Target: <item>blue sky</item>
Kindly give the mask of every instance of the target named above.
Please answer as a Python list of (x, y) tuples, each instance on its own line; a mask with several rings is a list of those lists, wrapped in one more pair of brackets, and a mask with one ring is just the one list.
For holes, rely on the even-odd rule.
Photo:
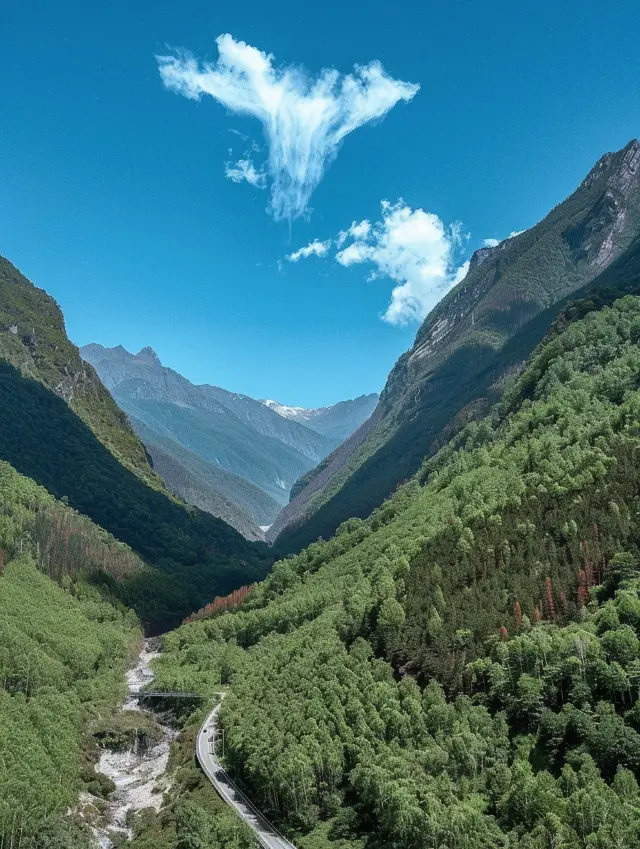
[[(401, 7), (376, 2), (272, 3), (151, 2), (90, 4), (60, 0), (4, 4), (1, 39), (0, 251), (61, 304), (74, 342), (156, 348), (163, 361), (193, 380), (291, 404), (317, 406), (381, 388), (392, 364), (414, 339), (418, 318), (452, 281), (471, 249), (532, 225), (578, 184), (598, 157), (638, 135), (640, 123), (640, 32), (636, 2), (429, 1)], [(298, 101), (326, 68), (353, 77), (355, 67), (381, 62), (393, 103), (381, 120), (365, 120), (337, 143), (355, 111), (345, 107), (344, 76), (334, 82), (331, 94), (343, 113), (333, 122), (322, 179), (292, 190), (284, 168), (284, 194), (274, 197), (274, 164), (264, 163), (283, 135), (264, 140), (262, 121), (229, 105), (229, 92), (203, 93), (199, 100), (185, 98), (186, 59), (177, 59), (183, 95), (162, 85), (156, 55), (176, 56), (175, 48), (188, 48), (195, 58), (188, 86), (206, 77), (203, 61), (219, 72), (217, 36), (230, 33), (229, 49), (243, 42), (273, 56), (270, 80)], [(286, 259), (317, 239), (321, 256)], [(285, 66), (305, 66), (312, 83), (292, 73), (283, 78)], [(379, 82), (354, 74), (367, 98)], [(306, 126), (293, 124), (285, 143), (295, 146)], [(260, 187), (228, 179), (244, 169)], [(399, 226), (407, 238), (399, 254), (392, 245)], [(368, 222), (368, 229), (348, 232), (352, 223)]]

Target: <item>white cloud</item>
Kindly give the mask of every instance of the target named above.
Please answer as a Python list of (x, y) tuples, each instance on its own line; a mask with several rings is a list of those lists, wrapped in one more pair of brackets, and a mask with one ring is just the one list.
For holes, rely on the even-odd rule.
[(458, 268), (456, 272), (454, 277), (452, 278), (450, 288), (452, 288), (459, 283), (465, 278), (468, 273), (470, 265), (470, 260), (467, 260)]
[(372, 223), (366, 220), (359, 223), (353, 222), (349, 228), (339, 233), (336, 239), (323, 242), (316, 241), (287, 257), (293, 262), (311, 255), (326, 255), (332, 245), (336, 248), (335, 259), (345, 267), (366, 263), (372, 266), (371, 278), (388, 277), (397, 284), (392, 290), (390, 302), (383, 316), (389, 323), (401, 325), (414, 320), (422, 320), (447, 290), (464, 278), (468, 270), (469, 261), (457, 268), (455, 259), (464, 238), (459, 225), (445, 226), (438, 216), (420, 209), (413, 209), (400, 200), (395, 205), (383, 200), (381, 220)]
[(230, 162), (225, 164), (225, 176), (229, 179), (236, 183), (245, 181), (257, 188), (266, 188), (266, 176), (264, 171), (258, 171), (250, 159), (240, 159), (233, 166)]
[(367, 219), (360, 222), (353, 221), (349, 228), (340, 232), (335, 240), (337, 248), (341, 247), (350, 236), (356, 238), (365, 238), (369, 235), (371, 228), (371, 224)]
[(174, 55), (156, 57), (164, 86), (190, 99), (199, 100), (203, 94), (209, 95), (235, 113), (253, 116), (261, 122), (268, 147), (267, 170), (271, 179), (270, 210), (276, 220), (297, 218), (305, 212), (312, 194), (322, 178), (325, 169), (337, 154), (340, 143), (347, 135), (366, 123), (381, 118), (400, 101), (411, 101), (420, 86), (393, 79), (376, 60), (363, 67), (356, 65), (352, 74), (344, 75), (333, 69), (324, 69), (313, 79), (300, 67), (274, 66), (274, 57), (233, 38), (229, 33), (216, 38), (219, 54), (216, 64), (200, 63), (188, 52), (182, 51)]
[(323, 242), (316, 239), (306, 246), (286, 256), (286, 259), (292, 262), (297, 262), (302, 258), (307, 258), (313, 255), (316, 256), (321, 257), (327, 254), (332, 243), (330, 239), (324, 242)]

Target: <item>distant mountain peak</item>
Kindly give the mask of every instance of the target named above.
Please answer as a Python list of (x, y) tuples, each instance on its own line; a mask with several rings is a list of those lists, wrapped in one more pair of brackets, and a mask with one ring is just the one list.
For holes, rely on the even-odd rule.
[(303, 407), (291, 406), (283, 404), (277, 400), (269, 399), (260, 399), (260, 403), (276, 412), (284, 418), (295, 419), (300, 416), (305, 417), (311, 415), (314, 411)]
[(302, 424), (321, 434), (342, 440), (346, 439), (358, 426), (370, 416), (378, 401), (378, 396), (375, 392), (368, 395), (361, 395), (354, 399), (345, 400), (329, 406), (309, 409), (302, 407), (286, 405), (272, 399), (261, 399), (260, 403), (269, 408), (283, 418)]
[(157, 354), (153, 348), (149, 346), (145, 346), (140, 350), (136, 356), (138, 359), (142, 359), (150, 361), (155, 364), (162, 365), (160, 360)]

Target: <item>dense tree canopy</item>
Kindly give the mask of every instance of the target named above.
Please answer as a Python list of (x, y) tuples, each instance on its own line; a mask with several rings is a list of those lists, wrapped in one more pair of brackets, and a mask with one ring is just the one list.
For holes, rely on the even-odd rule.
[(265, 575), (273, 558), (266, 545), (246, 541), (238, 532), (215, 517), (188, 506), (149, 486), (120, 463), (64, 401), (35, 380), (23, 377), (11, 364), (0, 362), (0, 457), (22, 473), (40, 484), (58, 499), (66, 498), (70, 505), (128, 544), (155, 569), (142, 579), (133, 575), (121, 588), (122, 599), (135, 609), (143, 621), (156, 629), (176, 624), (217, 593), (223, 594)]
[(467, 427), (367, 520), (345, 521), (335, 536), (277, 564), (268, 579), (254, 588), (240, 609), (187, 624), (165, 638), (166, 651), (156, 667), (162, 685), (195, 687), (206, 695), (231, 682), (231, 691), (223, 706), (228, 765), (268, 813), (296, 834), (296, 844), (309, 849), (324, 845), (470, 849), (491, 846), (523, 849), (632, 847), (640, 842), (640, 609), (638, 504), (640, 472), (640, 298), (625, 298), (551, 334), (487, 417)]
[(139, 633), (135, 616), (106, 602), (95, 588), (66, 579), (67, 592), (37, 570), (30, 556), (24, 555), (5, 564), (0, 580), (0, 801), (0, 845), (16, 847), (84, 847), (84, 838), (63, 820), (68, 808), (74, 808), (80, 790), (94, 782), (92, 765), (86, 761), (86, 731), (92, 718), (111, 709), (125, 695), (124, 671)]

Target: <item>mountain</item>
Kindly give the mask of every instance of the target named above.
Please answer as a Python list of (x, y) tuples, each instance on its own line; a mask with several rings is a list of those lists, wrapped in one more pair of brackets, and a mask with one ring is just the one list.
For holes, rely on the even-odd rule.
[(184, 406), (160, 400), (161, 395), (148, 383), (132, 379), (111, 390), (114, 398), (133, 423), (141, 421), (156, 434), (170, 439), (207, 462), (257, 486), (282, 506), (287, 502), (290, 488), (298, 477), (316, 463), (288, 445), (274, 438), (262, 435), (243, 422), (228, 409), (214, 400), (208, 404), (208, 409)]
[(63, 399), (91, 430), (98, 440), (126, 467), (147, 483), (156, 488), (162, 488), (162, 480), (153, 473), (142, 445), (123, 414), (103, 386), (94, 369), (81, 358), (78, 349), (67, 339), (63, 316), (56, 302), (43, 290), (37, 288), (6, 259), (0, 255), (0, 359), (11, 364), (25, 377), (36, 380)]
[[(238, 528), (243, 527), (254, 537), (256, 529), (246, 526), (247, 514), (257, 526), (271, 525), (279, 509), (287, 503), (292, 486), (339, 444), (339, 434), (355, 428), (374, 404), (375, 396), (368, 396), (309, 413), (317, 428), (279, 413), (260, 401), (210, 385), (195, 385), (173, 370), (163, 366), (153, 349), (145, 348), (137, 354), (131, 354), (121, 347), (107, 348), (92, 343), (80, 349), (82, 356), (94, 366), (152, 455), (160, 459), (156, 469), (163, 477), (169, 488), (190, 502), (209, 510)], [(243, 513), (235, 517), (229, 509), (237, 504)], [(262, 499), (256, 497), (256, 488), (267, 495)], [(199, 471), (194, 456), (205, 463)], [(231, 504), (222, 504), (221, 497)]]
[(413, 348), (402, 356), (391, 372), (372, 417), (295, 487), (294, 497), (270, 529), (268, 537), (286, 550), (297, 550), (320, 536), (327, 537), (344, 521), (353, 516), (365, 517), (418, 468), (425, 455), (433, 453), (467, 420), (477, 418), (500, 393), (504, 378), (516, 372), (547, 330), (564, 300), (594, 279), (627, 249), (640, 231), (640, 144), (634, 140), (620, 151), (603, 156), (575, 192), (534, 227), (491, 248), (484, 248), (474, 254), (467, 276), (442, 299), (420, 327)]
[(272, 524), (280, 509), (280, 505), (263, 490), (190, 452), (174, 441), (155, 433), (139, 420), (132, 419), (135, 428), (151, 457), (154, 469), (162, 478), (170, 489), (188, 503), (193, 504), (225, 521), (249, 539), (260, 540), (264, 538), (262, 527)]
[[(462, 428), (403, 485), (366, 519), (351, 518), (335, 534), (278, 563), (235, 611), (214, 603), (165, 640), (165, 652), (157, 667), (159, 687), (188, 686), (213, 699), (223, 673), (229, 689), (220, 713), (227, 763), (255, 803), (299, 845), (350, 848), (412, 847), (533, 849), (637, 846), (640, 832), (640, 716), (638, 694), (640, 659), (640, 530), (638, 524), (640, 460), (640, 238), (562, 310), (518, 375), (510, 375), (499, 402)], [(197, 732), (199, 715), (183, 715), (190, 740)]]
[(375, 393), (371, 394), (359, 396), (355, 399), (343, 401), (331, 406), (313, 409), (287, 406), (273, 400), (262, 400), (262, 403), (283, 417), (301, 423), (321, 434), (342, 441), (350, 436), (373, 412), (380, 397)]
[(0, 458), (92, 520), (133, 549), (152, 569), (131, 575), (117, 587), (120, 597), (136, 610), (146, 625), (154, 630), (179, 621), (199, 604), (197, 599), (208, 600), (213, 586), (225, 593), (265, 575), (273, 559), (266, 546), (250, 543), (226, 523), (182, 502), (167, 492), (148, 464), (144, 448), (90, 365), (84, 363), (65, 335), (63, 318), (55, 302), (4, 260), (0, 266)]
[[(319, 461), (336, 446), (337, 442), (295, 422), (283, 418), (252, 398), (209, 385), (195, 385), (173, 370), (162, 365), (154, 351), (148, 347), (133, 355), (120, 346), (108, 349), (96, 344), (89, 344), (80, 349), (82, 357), (93, 365), (109, 390), (120, 397), (168, 403), (180, 408), (196, 410), (211, 416), (211, 431), (233, 428), (235, 421), (253, 430), (259, 436), (278, 441), (300, 455), (300, 463), (308, 468)], [(221, 416), (225, 422), (219, 426), (218, 420)], [(283, 487), (274, 481), (279, 490)]]

